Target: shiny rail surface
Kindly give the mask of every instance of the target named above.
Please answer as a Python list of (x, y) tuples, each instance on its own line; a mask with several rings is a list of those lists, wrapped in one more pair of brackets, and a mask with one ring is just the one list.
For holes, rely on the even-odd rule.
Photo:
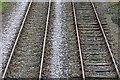
[(40, 68), (39, 76), (39, 80), (41, 80), (42, 69), (43, 67), (44, 55), (45, 51), (46, 41), (48, 29), (48, 25), (50, 13), (51, 5), (51, 0), (49, 0), (49, 3), (47, 16), (46, 25), (44, 38), (43, 48), (42, 53), (41, 63)]
[(77, 37), (78, 45), (79, 49), (80, 59), (82, 70), (82, 76), (83, 80), (85, 80), (85, 73), (84, 69), (83, 58), (80, 44), (80, 40), (78, 28), (77, 23), (78, 25), (77, 20), (76, 14), (74, 1), (72, 0), (73, 11), (74, 15), (75, 24)]
[(27, 17), (29, 11), (32, 3), (32, 0), (30, 0), (28, 7), (23, 20), (18, 34), (16, 39), (14, 45), (10, 54), (10, 56), (8, 60), (7, 64), (3, 73), (2, 79), (4, 79), (7, 71), (8, 69), (8, 67), (12, 58), (13, 54), (17, 44), (19, 38), (22, 30)]

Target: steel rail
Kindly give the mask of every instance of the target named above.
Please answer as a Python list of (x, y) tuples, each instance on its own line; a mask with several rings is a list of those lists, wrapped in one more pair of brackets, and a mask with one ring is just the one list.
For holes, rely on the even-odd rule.
[(45, 30), (44, 40), (42, 52), (42, 56), (41, 61), (39, 74), (39, 80), (41, 80), (42, 70), (44, 58), (45, 50), (46, 42), (48, 29), (49, 20), (50, 14), (51, 4), (51, 0), (49, 0), (49, 4), (48, 9), (47, 17)]
[(28, 14), (32, 3), (32, 0), (30, 0), (28, 7), (23, 20), (19, 31), (17, 35), (17, 37), (15, 41), (14, 45), (10, 54), (10, 57), (9, 58), (6, 66), (2, 76), (2, 79), (4, 79), (9, 66), (11, 60), (15, 49), (20, 36), (21, 32), (23, 28)]
[(118, 77), (120, 80), (120, 75), (117, 64), (114, 58), (114, 56), (110, 47), (110, 45), (107, 38), (104, 30), (99, 17), (96, 9), (94, 4), (92, 0), (90, 0), (91, 3), (94, 10), (94, 12), (95, 14), (99, 25), (103, 35), (108, 48), (110, 54), (113, 62), (114, 64), (114, 66), (116, 70)]
[(82, 71), (82, 76), (83, 80), (85, 80), (85, 73), (84, 69), (83, 60), (82, 52), (80, 44), (80, 40), (78, 28), (78, 25), (76, 13), (74, 1), (72, 0), (72, 4), (74, 16), (75, 25), (77, 37), (77, 39), (79, 50), (79, 55), (81, 63)]

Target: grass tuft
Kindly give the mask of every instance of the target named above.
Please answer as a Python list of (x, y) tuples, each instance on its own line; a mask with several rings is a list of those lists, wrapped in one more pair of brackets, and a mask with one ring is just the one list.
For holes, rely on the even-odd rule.
[(9, 7), (9, 3), (1, 2), (0, 0), (0, 11), (4, 11)]

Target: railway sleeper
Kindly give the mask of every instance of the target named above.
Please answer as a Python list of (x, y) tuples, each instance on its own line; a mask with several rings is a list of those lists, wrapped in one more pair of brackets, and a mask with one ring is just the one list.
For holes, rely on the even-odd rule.
[(97, 62), (103, 62), (110, 61), (110, 58), (106, 57), (97, 57), (91, 56), (93, 57), (88, 57), (84, 56), (83, 58), (86, 62), (88, 60), (92, 62), (92, 61)]
[(90, 51), (86, 52), (88, 51), (82, 53), (85, 55), (88, 55), (86, 54), (91, 55), (103, 55), (109, 53), (105, 51), (99, 52), (101, 51), (97, 52), (96, 51), (92, 52), (88, 52)]
[(95, 22), (82, 20), (79, 20), (78, 23), (78, 25), (82, 25), (85, 24), (89, 25), (94, 24), (98, 24), (95, 20)]
[[(90, 34), (95, 34), (93, 33), (100, 35), (98, 34), (102, 34), (103, 33), (99, 30), (93, 30), (85, 29), (87, 30), (82, 29), (84, 30), (79, 30), (80, 33), (87, 34), (87, 33)], [(110, 30), (105, 30), (105, 34), (108, 35), (112, 36), (109, 31)]]
[(91, 20), (89, 21), (93, 20), (91, 21), (96, 21), (96, 18), (94, 17), (90, 17), (80, 16), (82, 17), (78, 18), (78, 20)]
[[(97, 27), (96, 27), (82, 27), (78, 29), (83, 30), (96, 30), (94, 31), (99, 30), (101, 29)], [(110, 29), (108, 28), (104, 28), (102, 29), (110, 31)]]
[(90, 42), (81, 42), (81, 45), (99, 45), (106, 44), (105, 41), (93, 41), (95, 42), (91, 41), (92, 42), (88, 41)]
[(83, 58), (85, 60), (89, 59), (90, 60), (96, 61), (97, 62), (98, 60), (102, 60), (100, 59), (107, 61), (105, 60), (110, 60), (110, 57), (105, 56), (107, 55), (102, 56), (104, 55), (91, 55), (87, 54), (89, 55), (84, 55)]
[(92, 73), (86, 72), (86, 77), (97, 78), (106, 78), (104, 79), (109, 78), (113, 79), (111, 78), (117, 78), (116, 73), (110, 72), (97, 73)]
[[(76, 13), (81, 12), (86, 13), (90, 15), (91, 14), (87, 12), (89, 12), (94, 13), (92, 7), (86, 7), (78, 6), (80, 7), (75, 7), (76, 11)], [(75, 4), (75, 6), (76, 6), (76, 5)]]
[(80, 5), (83, 6), (87, 5), (88, 6), (89, 5), (90, 7), (90, 3), (86, 2), (76, 2), (78, 3), (74, 3), (76, 4), (80, 6)]
[(104, 48), (102, 47), (107, 48), (107, 46), (105, 45), (96, 45), (98, 46), (94, 45), (81, 45), (82, 48)]
[[(78, 24), (79, 25), (98, 25), (98, 22), (87, 22), (87, 23), (79, 21)], [(107, 23), (100, 23), (103, 25), (107, 25)]]
[(85, 70), (87, 71), (91, 70), (98, 71), (106, 71), (104, 70), (109, 71), (114, 71), (116, 69), (110, 66), (106, 66), (102, 65), (104, 66), (85, 66)]
[[(93, 31), (101, 32), (102, 33), (100, 28), (81, 28), (79, 25), (78, 28), (80, 32), (84, 31), (88, 32), (86, 31), (91, 32), (95, 32)], [(110, 29), (105, 29), (104, 31), (108, 33), (109, 31), (110, 33)]]
[[(82, 49), (82, 53), (85, 54), (83, 53), (87, 54), (92, 54), (93, 53), (94, 55), (95, 51), (97, 55), (98, 53), (101, 54), (106, 54), (107, 52), (107, 50), (98, 49), (100, 50), (93, 49), (89, 50), (91, 49), (87, 50)], [(88, 51), (89, 51), (90, 52), (88, 52)], [(98, 52), (97, 53), (97, 51), (98, 51)], [(100, 53), (101, 52), (103, 53)], [(87, 52), (87, 53), (86, 53), (86, 52)]]
[[(101, 58), (95, 57), (96, 58), (92, 58), (88, 57), (90, 58), (82, 58), (85, 60), (86, 64), (89, 63), (93, 63), (91, 62), (96, 63), (97, 63), (104, 62), (102, 63), (106, 62), (106, 64), (109, 60), (110, 62), (110, 59)], [(94, 59), (97, 58), (99, 59)], [(89, 60), (89, 61), (88, 62), (88, 60)]]
[[(81, 38), (85, 38), (86, 39), (91, 37), (92, 38), (98, 38), (103, 37), (103, 34), (101, 32), (100, 34), (94, 33), (87, 33), (87, 30), (86, 33), (79, 33), (79, 35)], [(106, 36), (111, 37), (111, 35), (108, 35)]]
[(95, 74), (104, 74), (111, 73), (115, 73), (115, 70), (111, 70), (101, 69), (97, 69), (91, 68), (95, 70), (89, 70), (91, 69), (85, 71), (87, 72), (91, 71), (92, 72)]
[[(86, 27), (99, 27), (99, 25), (97, 24), (90, 24), (92, 25), (86, 24), (80, 24), (77, 26), (81, 25), (79, 26)], [(102, 25), (103, 29), (105, 27), (110, 27), (107, 25)]]
[[(81, 29), (79, 32), (82, 34), (86, 34), (90, 35), (94, 34), (99, 35), (103, 33), (100, 31), (98, 30), (100, 29), (96, 30), (98, 29), (94, 30), (92, 30), (88, 29), (90, 30), (86, 29), (87, 30)], [(113, 37), (112, 36), (109, 31), (109, 29), (106, 29), (105, 32), (106, 36), (107, 36), (111, 37), (109, 36)]]
[[(79, 28), (99, 28), (100, 29), (98, 25), (77, 25), (81, 27)], [(105, 29), (109, 29), (109, 27), (105, 26), (102, 27)]]
[(97, 34), (91, 33), (93, 34), (89, 34), (85, 33), (87, 34), (81, 34), (80, 37), (88, 37), (86, 36), (93, 37), (103, 37), (103, 35), (101, 34)]
[[(86, 14), (87, 15), (79, 14), (84, 16), (80, 16), (76, 19), (79, 20), (89, 20), (96, 21), (96, 20), (95, 16), (91, 16)], [(101, 23), (107, 23), (106, 19), (103, 18), (99, 21), (101, 21)]]
[(84, 57), (87, 58), (85, 57), (93, 59), (94, 58), (98, 57), (98, 60), (100, 58), (104, 58), (109, 57), (103, 53), (102, 55), (100, 54), (92, 54), (94, 55), (87, 54), (82, 56)]
[(85, 67), (86, 66), (108, 66), (112, 65), (112, 62), (108, 61), (101, 61), (103, 62), (99, 61), (100, 62), (86, 60), (84, 62)]
[(87, 38), (81, 37), (80, 40), (83, 41), (104, 41), (104, 38), (102, 37), (85, 37)]
[(97, 43), (97, 41), (93, 42), (94, 41), (90, 42), (91, 41), (87, 42), (88, 41), (84, 42), (81, 42), (82, 46), (81, 44), (82, 48), (87, 48), (92, 49), (96, 48), (94, 49), (102, 48), (106, 48), (107, 50), (107, 48), (104, 43), (106, 42), (102, 42), (98, 41)]
[(85, 33), (91, 34), (95, 33), (96, 34), (101, 34), (101, 31), (89, 31), (81, 30), (83, 31), (78, 31), (82, 34), (87, 34)]
[(103, 47), (96, 47), (98, 46), (90, 48), (89, 47), (85, 48), (87, 47), (82, 47), (82, 50), (89, 51), (93, 51), (94, 50), (99, 51), (103, 51), (101, 50), (107, 51), (103, 49), (108, 49)]
[(78, 28), (78, 29), (83, 30), (100, 30), (100, 28), (96, 27), (89, 27), (85, 28), (85, 27), (80, 28), (82, 27)]
[[(81, 36), (81, 33), (80, 35), (80, 40), (93, 40), (97, 41), (95, 40), (101, 41), (103, 39), (104, 42), (104, 37), (102, 36), (95, 36), (97, 37), (93, 36)], [(111, 39), (111, 35), (108, 35), (107, 39), (112, 41), (113, 39), (112, 37)], [(112, 43), (113, 43), (114, 42), (112, 42)]]

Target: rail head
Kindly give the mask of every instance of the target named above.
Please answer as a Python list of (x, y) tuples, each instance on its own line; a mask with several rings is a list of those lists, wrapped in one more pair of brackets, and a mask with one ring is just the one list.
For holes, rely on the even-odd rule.
[(22, 30), (24, 26), (26, 19), (30, 9), (32, 2), (32, 0), (30, 0), (26, 11), (25, 15), (21, 24), (20, 29), (18, 33), (14, 44), (12, 50), (10, 54), (10, 56), (8, 60), (5, 68), (2, 76), (2, 79), (4, 79), (7, 71), (12, 58), (14, 52), (18, 41)]
[(80, 44), (80, 40), (78, 28), (78, 24), (77, 19), (75, 7), (74, 0), (72, 0), (72, 4), (74, 17), (75, 25), (77, 37), (78, 46), (79, 50), (79, 55), (81, 64), (82, 72), (82, 76), (83, 80), (85, 80), (85, 74), (83, 62), (82, 50)]
[(94, 10), (94, 12), (96, 16), (97, 20), (101, 30), (104, 37), (105, 41), (107, 45), (107, 47), (108, 49), (112, 60), (117, 73), (119, 80), (120, 78), (120, 73), (116, 62), (114, 58), (114, 56), (110, 47), (110, 44), (109, 43), (106, 35), (101, 22), (98, 14), (94, 4), (93, 0), (90, 0), (91, 3)]
[(47, 36), (48, 28), (49, 20), (51, 7), (52, 0), (49, 0), (48, 8), (47, 17), (46, 23), (45, 32), (43, 44), (42, 55), (40, 66), (39, 76), (39, 80), (41, 80), (42, 76), (41, 78), (42, 74), (42, 71), (44, 58), (45, 51), (46, 43)]

